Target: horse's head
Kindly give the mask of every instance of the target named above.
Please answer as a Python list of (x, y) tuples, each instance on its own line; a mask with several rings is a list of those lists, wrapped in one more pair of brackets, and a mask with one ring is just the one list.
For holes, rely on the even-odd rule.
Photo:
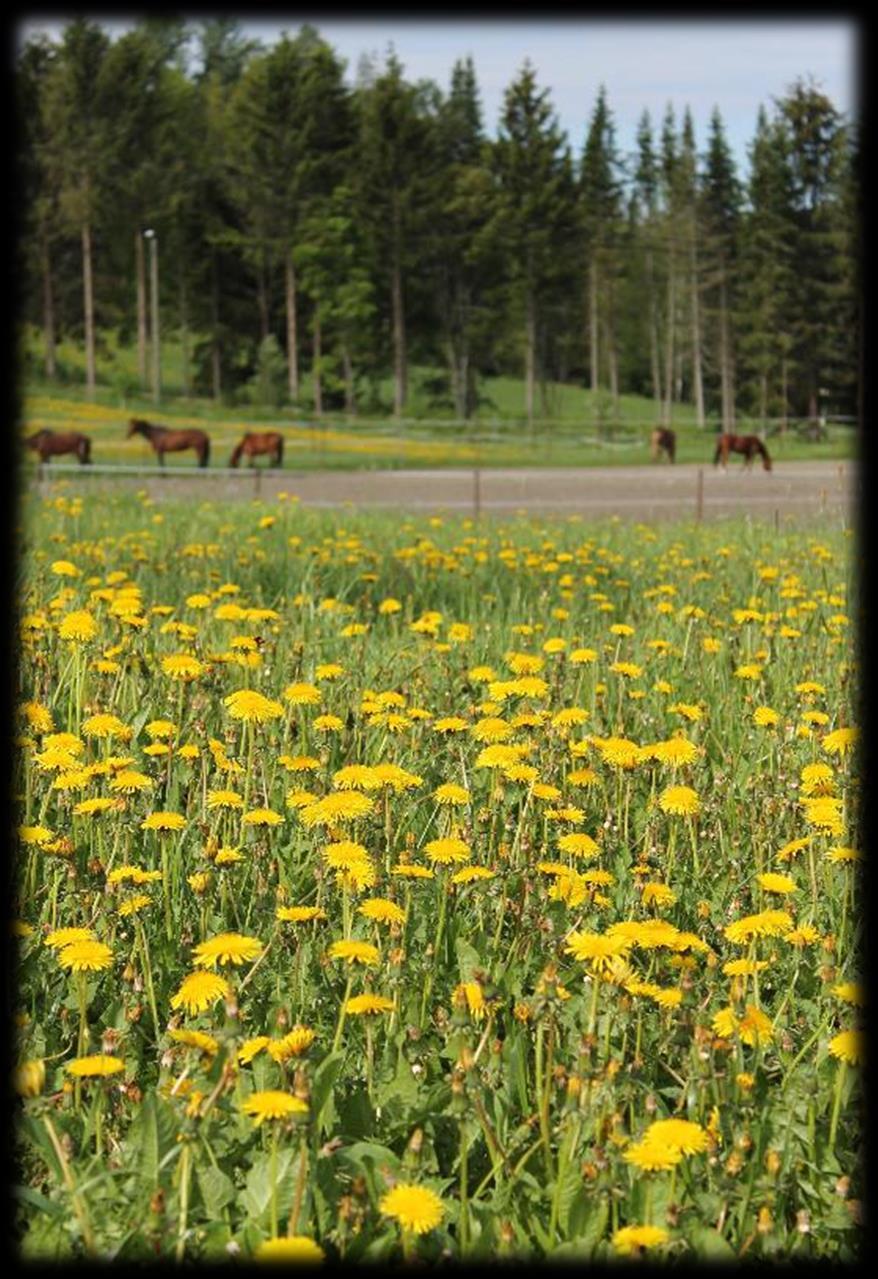
[(763, 467), (765, 471), (772, 471), (772, 462), (766, 451), (763, 456)]
[(126, 438), (131, 438), (134, 434), (139, 433), (146, 424), (141, 420), (132, 418), (130, 419)]

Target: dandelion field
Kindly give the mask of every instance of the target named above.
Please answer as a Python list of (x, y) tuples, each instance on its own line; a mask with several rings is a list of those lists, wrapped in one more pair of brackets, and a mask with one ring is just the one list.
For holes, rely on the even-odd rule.
[(777, 533), (743, 522), (655, 527), (525, 519), (495, 523), (303, 512), (294, 502), (180, 505), (64, 495), (23, 504), (14, 790), (18, 825), (14, 873), (17, 1238), (24, 1258), (376, 1260), (531, 1258), (855, 1258), (861, 1233), (862, 1015), (854, 574), (850, 531), (829, 524)]

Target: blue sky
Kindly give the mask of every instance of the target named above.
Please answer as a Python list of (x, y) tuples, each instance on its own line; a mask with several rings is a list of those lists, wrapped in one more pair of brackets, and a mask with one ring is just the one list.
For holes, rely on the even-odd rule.
[[(615, 120), (620, 151), (634, 151), (637, 119), (647, 107), (657, 128), (670, 101), (679, 117), (687, 103), (692, 110), (699, 149), (704, 147), (709, 118), (714, 105), (719, 106), (737, 162), (744, 167), (760, 102), (767, 106), (799, 76), (812, 75), (841, 111), (856, 113), (857, 25), (851, 18), (746, 18), (738, 20), (634, 19), (614, 22), (603, 19), (521, 21), (474, 19), (328, 18), (302, 11), (281, 22), (277, 17), (240, 19), (244, 32), (270, 45), (286, 27), (293, 34), (303, 21), (310, 20), (347, 63), (351, 81), (362, 53), (384, 54), (392, 41), (409, 79), (432, 78), (445, 90), (456, 58), (473, 56), (488, 132), (495, 133), (505, 90), (528, 56), (536, 69), (538, 84), (551, 90), (551, 102), (578, 158), (599, 85), (604, 83)], [(19, 37), (40, 28), (57, 38), (69, 17), (34, 16), (19, 24)], [(134, 19), (97, 18), (115, 37)]]

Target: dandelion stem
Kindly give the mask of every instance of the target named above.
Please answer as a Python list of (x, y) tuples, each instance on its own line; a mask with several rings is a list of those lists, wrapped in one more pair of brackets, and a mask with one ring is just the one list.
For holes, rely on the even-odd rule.
[(353, 973), (351, 972), (348, 977), (340, 1011), (332, 1047), (332, 1053), (337, 1051), (341, 1041), (342, 1032), (345, 1020), (347, 1003), (349, 998), (353, 980)]
[(53, 1125), (48, 1115), (43, 1115), (43, 1121), (47, 1130), (60, 1166), (66, 1186), (71, 1195), (72, 1206), (79, 1222), (86, 1250), (89, 1255), (95, 1255), (95, 1241), (90, 1221), (85, 1203), (80, 1198), (73, 1175)]
[(190, 1167), (190, 1148), (188, 1142), (184, 1142), (181, 1155), (180, 1178), (180, 1213), (178, 1227), (178, 1236), (175, 1255), (178, 1262), (183, 1260), (185, 1252), (185, 1244), (188, 1207)]
[(847, 1066), (846, 1061), (840, 1060), (836, 1075), (829, 1139), (829, 1148), (830, 1154), (834, 1154), (835, 1142), (840, 1110), (843, 1087)]

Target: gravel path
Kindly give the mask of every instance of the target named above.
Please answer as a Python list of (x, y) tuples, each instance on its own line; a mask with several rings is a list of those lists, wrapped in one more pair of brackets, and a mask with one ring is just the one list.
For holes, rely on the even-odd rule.
[[(775, 465), (773, 472), (745, 471), (741, 463), (730, 463), (728, 470), (692, 464), (573, 469), (431, 470), (303, 472), (296, 471), (225, 474), (189, 470), (164, 477), (86, 475), (78, 471), (64, 473), (67, 491), (89, 492), (107, 487), (146, 490), (155, 500), (273, 500), (281, 491), (297, 496), (303, 506), (332, 508), (347, 506), (410, 511), (512, 515), (520, 512), (598, 517), (615, 515), (630, 520), (696, 519), (700, 510), (705, 520), (746, 513), (767, 520), (796, 519), (824, 514), (856, 520), (859, 482), (857, 466), (849, 461), (792, 461)], [(55, 485), (50, 480), (41, 490), (48, 493)]]

